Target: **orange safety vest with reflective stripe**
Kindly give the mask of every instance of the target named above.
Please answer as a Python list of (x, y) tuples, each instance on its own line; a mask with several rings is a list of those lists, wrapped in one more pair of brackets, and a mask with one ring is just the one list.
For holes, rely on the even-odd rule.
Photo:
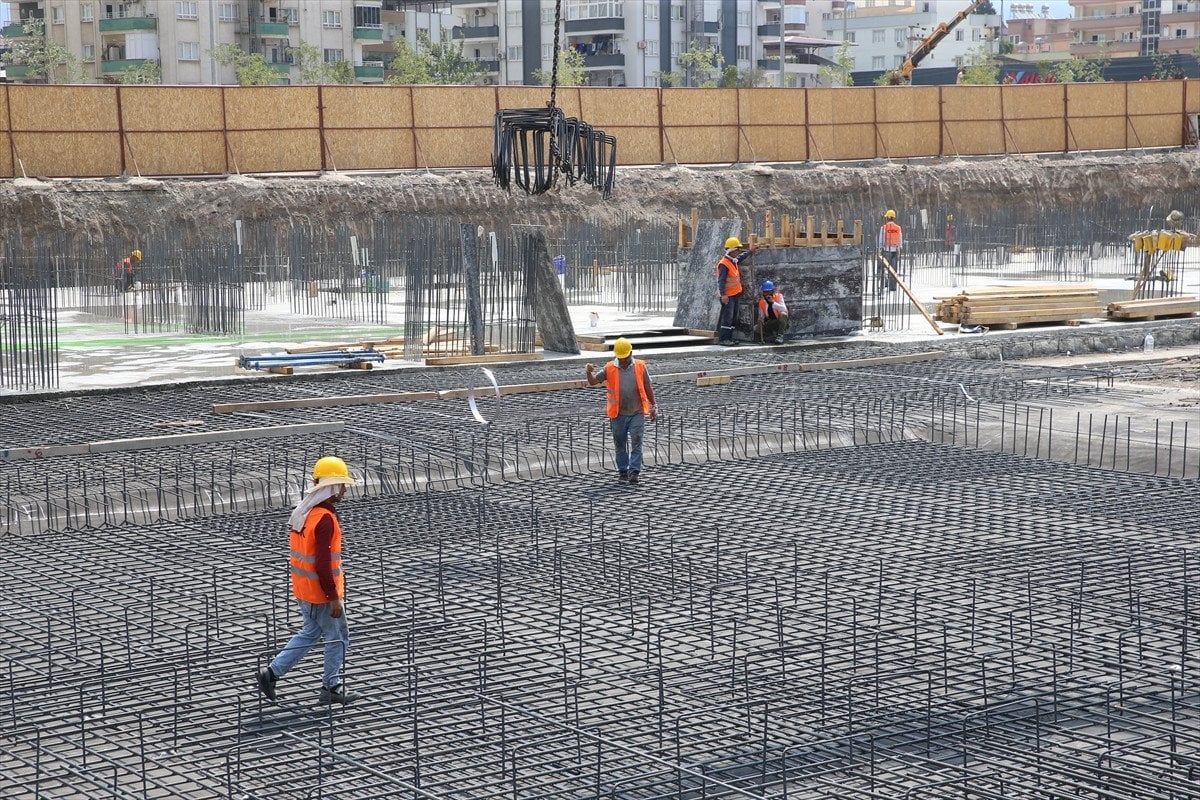
[[(615, 361), (610, 361), (606, 367), (607, 411), (607, 417), (612, 420), (619, 415), (620, 405), (620, 370)], [(651, 405), (645, 389), (645, 363), (635, 358), (633, 362), (634, 373), (643, 413), (649, 415)]]
[(725, 285), (719, 287), (719, 291), (725, 296), (731, 297), (742, 293), (742, 286), (740, 278), (740, 270), (736, 261), (725, 254), (719, 261), (717, 267), (717, 275), (719, 280), (721, 266), (727, 267), (727, 274)]
[[(764, 297), (760, 296), (758, 303), (759, 314), (760, 318), (767, 319), (768, 304)], [(781, 293), (777, 291), (772, 294), (770, 301), (772, 305), (777, 304), (784, 304), (783, 298)], [(786, 305), (783, 311), (778, 312), (779, 315), (786, 314)]]
[(883, 233), (883, 250), (900, 250), (902, 243), (902, 229), (897, 223), (890, 221), (883, 225), (882, 229)]
[(341, 532), (337, 516), (329, 509), (317, 505), (309, 512), (302, 531), (290, 531), (290, 569), (292, 577), (293, 594), (297, 599), (314, 604), (324, 604), (330, 601), (322, 587), (316, 571), (317, 549), (316, 529), (321, 520), (327, 516), (332, 519), (333, 531), (330, 542), (330, 566), (336, 586), (338, 599), (344, 598), (344, 579), (341, 563)]

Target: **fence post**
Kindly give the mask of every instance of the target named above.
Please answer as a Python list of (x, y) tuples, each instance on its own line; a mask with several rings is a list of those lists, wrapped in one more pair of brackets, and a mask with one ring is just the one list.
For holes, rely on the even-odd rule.
[(664, 89), (660, 86), (657, 90), (657, 103), (660, 151), (660, 164), (665, 164), (665, 130), (663, 112), (663, 95)]
[(224, 146), (223, 150), (224, 162), (224, 175), (230, 174), (230, 150), (226, 103), (226, 87), (223, 85), (219, 87), (220, 91), (221, 119), (221, 127)]
[(19, 161), (15, 144), (15, 139), (12, 127), (12, 121), (10, 87), (12, 85), (6, 82), (4, 85), (7, 126), (11, 163), (11, 177), (16, 178), (19, 166)]
[(320, 167), (322, 174), (327, 170), (326, 137), (324, 119), (323, 86), (318, 83), (317, 90), (318, 130), (320, 150)]
[(120, 174), (122, 177), (126, 175), (126, 159), (125, 136), (123, 121), (123, 112), (121, 91), (122, 87), (118, 84), (115, 88), (116, 94), (116, 112), (118, 132), (118, 139), (120, 155), (119, 161), (120, 165)]

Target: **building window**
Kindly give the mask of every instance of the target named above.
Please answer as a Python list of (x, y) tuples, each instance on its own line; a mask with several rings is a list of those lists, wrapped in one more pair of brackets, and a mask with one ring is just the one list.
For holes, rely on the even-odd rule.
[(177, 0), (176, 5), (176, 15), (178, 19), (189, 20), (193, 20), (198, 19), (198, 4), (197, 0)]
[(659, 52), (659, 44), (658, 40), (647, 40), (646, 45), (646, 53), (650, 56), (658, 56)]
[(294, 7), (289, 7), (281, 9), (282, 16), (284, 17), (287, 24), (292, 27), (297, 27), (299, 24), (299, 9)]
[(624, 17), (623, 0), (568, 0), (566, 19), (570, 20)]
[(683, 5), (671, 5), (671, 19), (682, 21), (685, 17), (685, 10)]
[(1183, 28), (1176, 28), (1175, 33), (1175, 38), (1188, 38), (1188, 31)]
[(178, 41), (176, 44), (177, 56), (177, 60), (182, 61), (200, 61), (200, 55), (199, 42)]
[(650, 0), (644, 4), (644, 18), (647, 20), (659, 20), (659, 4)]
[(344, 50), (340, 49), (335, 49), (325, 48), (323, 54), (324, 62), (330, 64), (335, 64), (344, 60)]
[(872, 43), (877, 44), (881, 44), (886, 42), (886, 30), (872, 30)]
[(506, 51), (507, 59), (510, 61), (523, 61), (523, 50), (522, 46), (509, 46)]
[(752, 12), (748, 11), (739, 11), (737, 14), (737, 25), (740, 27), (750, 27), (752, 24)]
[(738, 61), (750, 61), (750, 45), (738, 45), (736, 48), (736, 57)]
[(885, 56), (874, 56), (872, 59), (872, 69), (877, 70), (883, 70), (885, 67)]
[(545, 62), (549, 62), (553, 57), (553, 44), (542, 44), (542, 60)]
[(955, 33), (955, 41), (964, 41), (964, 31), (958, 29)]
[(95, 44), (84, 44), (82, 47), (81, 59), (85, 62), (90, 63), (95, 61)]
[(231, 2), (222, 2), (219, 6), (219, 20), (223, 22), (236, 22), (239, 18), (239, 7), (237, 3)]
[(51, 9), (51, 18), (52, 24), (60, 25), (65, 23), (65, 15), (64, 8), (61, 6), (53, 6)]
[(341, 19), (341, 11), (337, 10), (325, 10), (322, 14), (322, 28), (341, 28), (342, 24)]
[(683, 42), (679, 41), (672, 41), (671, 46), (671, 54), (672, 58), (678, 58), (682, 53), (684, 51)]
[(856, 41), (856, 36), (855, 32), (850, 31), (845, 33), (843, 41), (853, 43)]
[(907, 29), (903, 28), (895, 28), (894, 31), (894, 40), (898, 43), (902, 43), (906, 41), (907, 35)]
[(94, 7), (90, 4), (85, 4), (80, 7), (81, 17), (81, 22), (94, 22)]
[(381, 12), (381, 7), (377, 6), (356, 6), (354, 9), (354, 23), (356, 28), (382, 29)]
[(541, 9), (541, 24), (553, 24), (555, 19), (554, 8), (551, 6), (543, 6)]
[(523, 18), (521, 9), (507, 11), (506, 19), (508, 27), (522, 27)]

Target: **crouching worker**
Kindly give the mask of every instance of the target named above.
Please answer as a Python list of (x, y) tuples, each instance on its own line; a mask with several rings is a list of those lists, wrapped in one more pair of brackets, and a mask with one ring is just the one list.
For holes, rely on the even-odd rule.
[(762, 341), (777, 344), (782, 344), (789, 325), (788, 311), (782, 294), (777, 291), (773, 282), (768, 280), (761, 283), (761, 294), (758, 301), (757, 318)]

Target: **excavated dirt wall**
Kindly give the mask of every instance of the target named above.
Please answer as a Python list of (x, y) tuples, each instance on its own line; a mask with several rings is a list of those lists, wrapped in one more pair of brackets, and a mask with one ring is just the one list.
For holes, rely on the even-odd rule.
[(1005, 209), (1035, 217), (1047, 213), (1086, 213), (1090, 207), (1119, 205), (1135, 214), (1178, 206), (1195, 214), (1200, 193), (1200, 158), (1195, 150), (1109, 156), (1028, 157), (792, 165), (742, 165), (719, 168), (675, 166), (619, 169), (614, 195), (606, 201), (592, 188), (573, 185), (543, 196), (509, 195), (494, 185), (489, 170), (402, 173), (385, 175), (332, 173), (321, 176), (254, 177), (238, 176), (208, 180), (14, 180), (0, 185), (0, 233), (26, 236), (84, 232), (97, 236), (126, 235), (132, 242), (149, 230), (168, 228), (201, 239), (230, 240), (233, 220), (286, 220), (331, 230), (389, 213), (411, 213), (455, 217), (481, 224), (521, 222), (554, 226), (581, 218), (606, 223), (649, 221), (673, 223), (697, 207), (702, 218), (760, 218), (765, 209), (780, 213), (811, 213), (826, 219), (878, 213), (882, 207), (950, 209), (979, 218)]

